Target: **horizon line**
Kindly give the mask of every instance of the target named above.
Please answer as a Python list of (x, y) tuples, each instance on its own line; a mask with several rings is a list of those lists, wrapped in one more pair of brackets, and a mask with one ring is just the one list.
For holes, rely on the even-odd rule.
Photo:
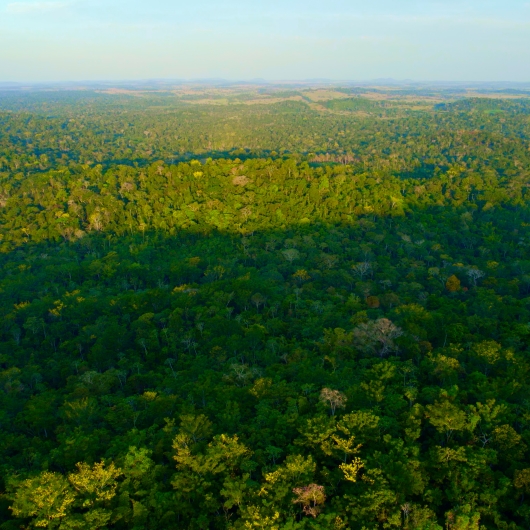
[(514, 81), (504, 80), (500, 81), (486, 80), (436, 80), (382, 77), (367, 79), (347, 79), (325, 78), (283, 79), (249, 78), (199, 77), (185, 78), (162, 78), (89, 79), (81, 80), (17, 81), (0, 81), (0, 88), (17, 88), (73, 85), (79, 87), (85, 85), (105, 85), (114, 84), (118, 85), (129, 84), (178, 84), (182, 85), (189, 84), (227, 84), (236, 85), (240, 84), (255, 85), (264, 85), (301, 84), (306, 85), (329, 84), (352, 84), (365, 85), (372, 84), (409, 85), (440, 85), (463, 86), (474, 85), (485, 86), (503, 86), (504, 88), (530, 86), (530, 81)]

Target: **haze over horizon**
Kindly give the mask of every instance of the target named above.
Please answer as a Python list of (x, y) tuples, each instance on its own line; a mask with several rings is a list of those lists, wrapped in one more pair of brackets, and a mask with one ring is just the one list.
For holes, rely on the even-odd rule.
[(98, 0), (17, 1), (0, 0), (0, 82), (39, 82), (152, 79), (190, 79), (223, 78), (228, 80), (262, 78), (269, 80), (306, 80), (315, 78), (365, 80), (383, 78), (472, 82), (530, 82), (530, 1), (512, 0), (501, 5), (495, 1), (458, 1), (376, 0), (369, 7), (359, 1), (329, 0), (325, 6), (315, 1), (261, 2), (251, 5), (240, 0), (234, 0), (220, 4), (211, 0), (199, 0), (192, 6), (181, 2), (132, 0), (115, 0), (111, 4)]
[(27, 89), (54, 89), (65, 90), (81, 88), (89, 89), (112, 88), (128, 88), (142, 90), (156, 90), (190, 86), (203, 87), (219, 87), (258, 86), (287, 87), (292, 86), (309, 88), (349, 86), (384, 87), (430, 87), (470, 89), (521, 89), (526, 90), (530, 89), (530, 81), (490, 80), (457, 80), (399, 79), (384, 77), (368, 79), (341, 79), (319, 78), (294, 79), (234, 78), (213, 77), (191, 78), (153, 78), (139, 79), (125, 78), (80, 79), (76, 80), (62, 79), (47, 81), (0, 81), (0, 88)]

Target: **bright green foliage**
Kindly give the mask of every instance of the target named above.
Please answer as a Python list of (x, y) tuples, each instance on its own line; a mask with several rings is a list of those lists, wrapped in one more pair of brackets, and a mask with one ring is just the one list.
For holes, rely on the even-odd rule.
[(24, 481), (17, 485), (16, 492), (11, 510), (14, 516), (26, 518), (31, 516), (34, 527), (51, 528), (59, 526), (61, 519), (65, 518), (69, 509), (75, 498), (72, 489), (65, 478), (56, 473), (44, 472), (38, 476)]
[(530, 525), (530, 358), (530, 214), (528, 184), (530, 122), (527, 100), (448, 100), (442, 105), (366, 100), (345, 88), (345, 99), (319, 104), (301, 98), (276, 105), (195, 106), (183, 100), (163, 107), (160, 99), (63, 96), (6, 97), (0, 116), (0, 192), (0, 528), (123, 529), (368, 529), (445, 530), (524, 529)]

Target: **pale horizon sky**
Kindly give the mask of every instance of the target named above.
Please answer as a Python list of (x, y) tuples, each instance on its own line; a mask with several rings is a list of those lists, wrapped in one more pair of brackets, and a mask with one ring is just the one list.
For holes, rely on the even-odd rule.
[(163, 0), (0, 0), (0, 82), (34, 82), (184, 78), (203, 78), (289, 80), (319, 78), (359, 80), (381, 78), (452, 81), (530, 81), (530, 0), (373, 0), (369, 2), (357, 0), (282, 0), (227, 1), (201, 0), (190, 2)]

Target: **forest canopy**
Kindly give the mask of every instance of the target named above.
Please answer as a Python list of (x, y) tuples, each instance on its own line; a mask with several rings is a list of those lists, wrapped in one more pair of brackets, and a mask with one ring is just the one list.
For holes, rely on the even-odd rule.
[(301, 528), (443, 530), (524, 529), (530, 524), (530, 233), (530, 100), (524, 97), (481, 97), (438, 92), (285, 88), (131, 93), (101, 91), (2, 93), (0, 107), (0, 528), (121, 529), (296, 529)]

